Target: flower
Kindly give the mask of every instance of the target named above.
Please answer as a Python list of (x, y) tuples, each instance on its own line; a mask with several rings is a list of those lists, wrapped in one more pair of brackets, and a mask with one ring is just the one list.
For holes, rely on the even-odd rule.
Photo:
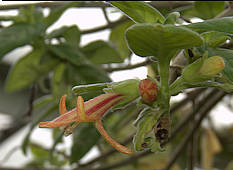
[[(77, 103), (77, 107), (69, 111), (68, 112), (65, 105), (65, 101), (66, 95), (62, 96), (60, 100), (59, 109), (61, 115), (57, 118), (51, 121), (44, 122), (40, 122), (39, 124), (39, 128), (48, 128), (61, 127), (65, 128), (65, 136), (72, 134), (73, 130), (79, 123), (84, 122), (93, 122), (95, 126), (100, 133), (105, 139), (108, 143), (109, 143), (117, 150), (123, 153), (128, 154), (132, 154), (132, 151), (114, 140), (110, 137), (103, 127), (101, 120), (101, 119), (104, 115), (109, 109), (120, 101), (125, 98), (125, 96), (121, 94), (115, 93), (106, 93), (108, 94), (103, 94), (85, 102), (81, 96), (78, 96)], [(70, 124), (70, 123), (75, 123), (71, 125)]]
[(158, 95), (158, 91), (157, 86), (155, 82), (148, 78), (147, 78), (145, 79), (144, 79), (139, 82), (138, 87), (139, 93), (143, 101), (147, 103), (151, 103), (155, 101), (156, 100)]

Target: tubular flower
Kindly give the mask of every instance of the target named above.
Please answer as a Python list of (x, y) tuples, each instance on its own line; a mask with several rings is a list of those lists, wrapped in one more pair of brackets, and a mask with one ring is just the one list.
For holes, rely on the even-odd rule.
[[(128, 154), (132, 154), (132, 151), (124, 146), (120, 144), (111, 138), (105, 130), (102, 124), (101, 119), (106, 112), (113, 106), (123, 99), (125, 96), (121, 94), (113, 93), (106, 93), (108, 94), (103, 94), (85, 102), (81, 96), (78, 96), (77, 103), (77, 107), (69, 111), (68, 112), (66, 108), (65, 101), (66, 95), (65, 95), (61, 97), (59, 106), (60, 116), (52, 121), (42, 122), (39, 123), (39, 128), (48, 128), (61, 127), (65, 128), (65, 136), (71, 135), (73, 130), (79, 123), (84, 122), (93, 122), (95, 126), (99, 132), (105, 139), (108, 142), (117, 150), (123, 153)], [(70, 123), (74, 123), (71, 126)]]

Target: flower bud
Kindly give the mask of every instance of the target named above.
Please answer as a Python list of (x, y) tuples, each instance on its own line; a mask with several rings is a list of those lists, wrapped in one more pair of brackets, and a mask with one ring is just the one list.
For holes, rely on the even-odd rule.
[(225, 66), (223, 58), (219, 56), (213, 56), (205, 60), (200, 70), (200, 74), (202, 75), (209, 76), (213, 76), (217, 74), (223, 70)]
[(141, 96), (143, 101), (147, 103), (151, 103), (156, 100), (158, 93), (158, 91), (157, 86), (155, 82), (148, 78), (141, 80), (139, 83), (138, 87), (140, 96)]
[(213, 56), (204, 60), (201, 58), (197, 60), (193, 63), (187, 66), (184, 70), (182, 74), (182, 78), (187, 82), (192, 83), (204, 81), (209, 80), (214, 76), (223, 70), (225, 65), (224, 62), (224, 60), (219, 56)]

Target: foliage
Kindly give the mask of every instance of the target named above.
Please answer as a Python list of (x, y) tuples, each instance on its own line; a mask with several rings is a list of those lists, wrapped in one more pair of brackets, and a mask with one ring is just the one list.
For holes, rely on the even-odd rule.
[[(29, 149), (35, 158), (25, 166), (36, 167), (48, 167), (59, 168), (73, 162), (76, 166), (83, 157), (95, 146), (104, 154), (109, 148), (101, 139), (98, 133), (91, 124), (83, 124), (74, 131), (70, 151), (70, 155), (66, 156), (66, 152), (57, 150), (56, 145), (63, 143), (63, 131), (53, 128), (53, 146), (49, 149), (34, 143), (30, 139), (30, 135), (40, 121), (44, 121), (52, 119), (58, 109), (58, 103), (61, 96), (68, 93), (67, 102), (68, 109), (75, 108), (77, 96), (82, 95), (85, 100), (91, 99), (103, 93), (119, 93), (125, 95), (126, 99), (115, 105), (104, 118), (106, 122), (105, 127), (113, 132), (113, 137), (128, 138), (133, 131), (134, 136), (131, 148), (135, 151), (152, 151), (161, 156), (154, 161), (168, 162), (169, 153), (173, 151), (177, 144), (181, 143), (184, 134), (180, 135), (165, 148), (164, 144), (168, 141), (172, 127), (184, 117), (178, 113), (171, 117), (171, 109), (170, 98), (190, 88), (203, 88), (214, 87), (227, 92), (233, 92), (233, 50), (232, 43), (233, 17), (218, 18), (233, 4), (229, 2), (214, 2), (197, 1), (188, 6), (171, 9), (164, 7), (158, 7), (158, 9), (146, 2), (138, 1), (110, 1), (104, 4), (118, 10), (124, 17), (119, 18), (120, 22), (114, 26), (110, 26), (109, 41), (95, 40), (83, 46), (79, 43), (84, 33), (77, 25), (63, 26), (48, 33), (48, 28), (56, 22), (67, 9), (83, 6), (82, 2), (70, 2), (57, 8), (50, 8), (49, 16), (44, 16), (43, 9), (32, 5), (20, 9), (18, 15), (6, 17), (0, 16), (0, 22), (11, 21), (10, 26), (0, 28), (0, 59), (17, 48), (29, 45), (32, 50), (7, 69), (7, 78), (1, 79), (5, 83), (4, 92), (10, 95), (17, 94), (34, 86), (38, 87), (36, 99), (32, 104), (33, 113), (27, 122), (31, 126), (22, 144), (22, 151), (26, 155)], [(125, 59), (130, 59), (132, 54), (143, 58), (153, 66), (153, 76), (148, 78), (156, 84), (156, 95), (151, 102), (143, 101), (138, 88), (139, 80), (131, 79), (119, 82), (112, 82), (106, 66), (110, 67), (114, 64), (124, 66)], [(227, 149), (221, 146), (221, 141), (212, 129), (204, 129), (198, 142), (198, 147), (202, 147), (202, 152), (198, 152), (202, 157), (202, 164), (205, 169), (218, 168), (232, 168), (232, 163), (228, 158), (225, 167), (213, 159), (220, 153), (227, 154)], [(180, 74), (172, 84), (168, 80), (171, 74), (170, 65), (180, 54), (188, 62), (181, 68)], [(140, 160), (128, 167), (128, 169), (142, 169), (146, 167), (153, 169), (153, 162), (144, 161)], [(172, 169), (186, 169), (184, 163), (188, 159), (183, 152), (182, 161), (178, 161)], [(111, 163), (123, 157), (117, 153), (116, 156), (109, 156), (106, 162)], [(185, 24), (184, 22), (196, 17), (202, 19), (202, 22)], [(105, 162), (100, 160), (98, 164), (104, 166)], [(197, 160), (197, 164), (201, 165), (201, 161)], [(187, 128), (182, 131), (188, 132)], [(152, 155), (149, 159), (154, 159)]]

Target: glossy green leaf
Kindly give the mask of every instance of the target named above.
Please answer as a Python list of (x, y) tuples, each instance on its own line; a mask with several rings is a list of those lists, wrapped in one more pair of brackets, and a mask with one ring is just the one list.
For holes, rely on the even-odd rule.
[(81, 85), (95, 83), (110, 82), (111, 80), (107, 74), (107, 73), (100, 69), (94, 65), (90, 65), (90, 64), (88, 65), (82, 65), (78, 67), (74, 67), (73, 65), (68, 66), (67, 68), (69, 73), (67, 77), (72, 85)]
[(64, 33), (70, 28), (67, 26), (63, 26), (59, 28), (54, 30), (48, 34), (44, 36), (46, 37), (45, 38), (52, 40), (50, 39), (54, 38), (60, 38), (64, 36)]
[(214, 19), (206, 20), (202, 22), (194, 23), (187, 25), (184, 26), (188, 28), (189, 28), (195, 31), (200, 33), (210, 31), (215, 31), (229, 33), (233, 34), (233, 18), (231, 17), (228, 17), (224, 18), (218, 18)]
[(43, 49), (36, 49), (31, 52), (19, 60), (13, 67), (10, 72), (8, 76), (7, 81), (5, 88), (8, 92), (16, 91), (30, 85), (35, 82), (40, 78), (45, 75), (55, 67), (58, 62), (59, 61), (53, 58), (48, 62), (43, 64), (40, 63), (42, 55), (47, 55), (44, 51)]
[(12, 50), (18, 47), (25, 46), (23, 45), (29, 44), (38, 39), (43, 30), (43, 26), (39, 24), (35, 25), (31, 25), (23, 23), (21, 24), (14, 24), (8, 27), (4, 28), (0, 30), (0, 59), (6, 54)]
[[(136, 24), (132, 26), (127, 30), (126, 35), (126, 39), (128, 43), (129, 46), (134, 53), (142, 57), (153, 56), (160, 60), (165, 60), (170, 59), (174, 56), (174, 51), (181, 49), (189, 48), (194, 46), (198, 46), (202, 45), (203, 41), (200, 35), (190, 30), (183, 27), (179, 27), (172, 25), (151, 24), (147, 23), (148, 24)], [(173, 53), (173, 55), (170, 54)]]
[(61, 16), (67, 9), (76, 5), (78, 3), (76, 2), (70, 2), (72, 3), (68, 3), (65, 5), (64, 6), (51, 8), (51, 10), (49, 14), (45, 19), (44, 17), (44, 22), (46, 23), (46, 27), (48, 27), (57, 21)]
[(64, 73), (66, 66), (64, 63), (61, 63), (54, 69), (52, 81), (52, 85), (53, 95), (56, 97), (58, 97), (62, 95), (63, 93), (64, 95), (65, 89), (66, 91), (65, 85), (63, 81)]
[(224, 3), (226, 2), (222, 1), (196, 1), (195, 4), (195, 8), (198, 13), (198, 15), (200, 18), (207, 19), (213, 18), (223, 11), (224, 9)]
[(109, 1), (112, 5), (118, 8), (124, 13), (131, 19), (135, 22), (138, 23), (154, 23), (158, 22), (163, 23), (165, 19), (163, 15), (156, 9), (151, 6), (145, 2), (139, 1)]
[(68, 44), (59, 44), (57, 45), (49, 45), (48, 48), (53, 54), (60, 58), (73, 64), (77, 66), (79, 66), (83, 64), (87, 64), (88, 62), (88, 61), (85, 57), (83, 53), (81, 52), (76, 48)]
[(78, 131), (73, 134), (73, 144), (71, 148), (71, 156), (70, 161), (71, 163), (78, 162), (98, 141), (98, 140), (100, 137), (99, 133), (97, 131), (93, 125), (93, 123), (86, 123), (84, 124), (80, 124)]
[(212, 47), (216, 47), (221, 44), (226, 42), (226, 40), (230, 39), (230, 38), (227, 33), (222, 32), (210, 31), (211, 32), (206, 32), (201, 34), (205, 40), (208, 45)]
[(143, 146), (144, 140), (147, 134), (152, 130), (156, 123), (160, 115), (161, 114), (156, 113), (149, 109), (145, 110), (143, 110), (137, 123), (137, 131), (135, 135), (133, 140), (134, 146), (136, 151), (140, 151), (144, 149)]
[(80, 35), (81, 37), (80, 31), (76, 25), (72, 25), (74, 26), (63, 26), (57, 29), (56, 29), (47, 35), (46, 34), (46, 38), (51, 40), (53, 38), (59, 38), (64, 37), (67, 43), (71, 44), (69, 45), (75, 45), (73, 46), (78, 47), (80, 42)]
[(97, 40), (97, 41), (92, 42), (88, 44), (81, 49), (82, 51), (91, 62), (95, 64), (106, 64), (115, 63), (119, 63), (123, 62), (123, 59), (122, 59), (120, 54), (111, 44), (101, 40)]
[(73, 47), (78, 47), (80, 42), (80, 38), (81, 34), (80, 31), (76, 25), (72, 25), (74, 26), (70, 26), (64, 33), (64, 37), (67, 43), (70, 43), (68, 44), (75, 46)]
[(226, 49), (222, 49), (218, 48), (218, 49), (209, 48), (208, 50), (209, 56), (220, 56), (224, 59), (225, 65), (225, 67), (223, 71), (223, 74), (228, 77), (228, 79), (232, 81), (233, 83), (233, 50)]
[(109, 38), (111, 42), (115, 45), (119, 52), (122, 58), (124, 58), (124, 59), (128, 57), (130, 53), (130, 51), (124, 38), (125, 32), (127, 28), (133, 24), (133, 22), (131, 21), (124, 23), (112, 29), (111, 33)]

